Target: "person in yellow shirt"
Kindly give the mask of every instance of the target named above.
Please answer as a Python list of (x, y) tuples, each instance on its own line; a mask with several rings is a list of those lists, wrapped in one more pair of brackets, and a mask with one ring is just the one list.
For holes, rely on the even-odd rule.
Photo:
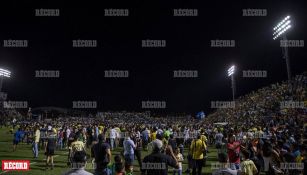
[(207, 147), (204, 141), (201, 140), (201, 135), (198, 135), (196, 139), (193, 140), (190, 146), (190, 153), (191, 153), (194, 164), (192, 171), (192, 174), (196, 174), (201, 175), (203, 165), (204, 155), (205, 150), (206, 152), (206, 147)]
[(84, 151), (85, 153), (85, 146), (83, 142), (78, 140), (79, 136), (77, 133), (74, 137), (74, 141), (71, 144), (69, 148), (69, 154), (67, 155), (69, 155), (68, 159), (69, 157), (69, 162), (72, 162), (72, 158), (73, 158), (75, 152)]
[(101, 124), (99, 127), (99, 134), (102, 134), (104, 128)]
[(34, 158), (38, 158), (38, 146), (40, 139), (40, 131), (38, 126), (35, 126), (35, 130), (33, 131), (35, 131), (34, 140), (32, 148), (33, 153), (34, 157)]
[(203, 132), (201, 134), (201, 140), (206, 143), (207, 142), (207, 138)]
[(242, 151), (243, 157), (244, 155), (244, 159), (241, 163), (241, 174), (244, 175), (253, 175), (258, 173), (258, 171), (253, 161), (249, 159), (249, 152), (245, 151)]
[(150, 136), (151, 140), (152, 141), (156, 139), (157, 132), (155, 128), (154, 129)]
[[(208, 140), (205, 134), (205, 132), (203, 129), (201, 132), (201, 138), (200, 138), (203, 143), (204, 141), (205, 145), (208, 145), (207, 144), (207, 142)], [(203, 163), (204, 167), (206, 164), (206, 156), (204, 155), (203, 161), (204, 159)], [(206, 148), (204, 152), (205, 153), (209, 152), (208, 151), (207, 149), (209, 148), (206, 146)]]
[(79, 151), (85, 151), (85, 147), (83, 142), (78, 140), (79, 136), (77, 134), (74, 138), (74, 140), (71, 144), (71, 146), (70, 146), (72, 151), (74, 152)]

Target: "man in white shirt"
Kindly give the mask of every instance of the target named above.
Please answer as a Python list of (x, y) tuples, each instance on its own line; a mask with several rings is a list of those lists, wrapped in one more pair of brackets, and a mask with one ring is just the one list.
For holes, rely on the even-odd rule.
[(116, 132), (114, 125), (110, 131), (110, 140), (111, 150), (115, 149), (113, 148), (116, 147), (115, 142), (115, 141), (117, 134), (117, 130)]
[(51, 131), (52, 127), (49, 123), (48, 127), (48, 131)]
[(134, 155), (134, 151), (136, 148), (136, 146), (133, 140), (131, 140), (129, 136), (127, 137), (126, 137), (123, 143), (124, 151), (125, 164), (126, 170), (127, 173), (132, 172), (133, 172), (133, 167)]

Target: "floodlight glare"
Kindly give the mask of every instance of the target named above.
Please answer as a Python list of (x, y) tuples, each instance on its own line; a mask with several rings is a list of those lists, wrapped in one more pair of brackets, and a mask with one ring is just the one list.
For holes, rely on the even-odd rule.
[(277, 26), (272, 29), (275, 30), (287, 20), (291, 17), (289, 16), (288, 16), (285, 18), (279, 23), (278, 24)]
[(233, 75), (235, 70), (235, 66), (231, 66), (228, 70), (228, 76), (229, 76)]
[(10, 77), (11, 72), (5, 69), (0, 68), (0, 76), (3, 77)]
[(235, 88), (236, 90), (235, 85), (235, 80), (234, 76), (235, 70), (236, 69), (234, 65), (232, 65), (228, 70), (228, 77), (231, 77), (231, 83), (232, 93), (233, 101), (235, 101)]
[(279, 28), (276, 30), (275, 31), (273, 34), (274, 35), (280, 31), (281, 30), (285, 28), (286, 27), (288, 27), (288, 23), (289, 25), (291, 21), (290, 20), (288, 21)]
[(278, 37), (284, 33), (290, 28), (291, 28), (291, 20), (289, 20), (290, 18), (290, 16), (288, 16), (286, 17), (272, 29), (274, 30), (273, 34), (273, 38), (274, 40), (278, 38)]
[(293, 26), (289, 25), (288, 26), (278, 33), (273, 39), (275, 40), (277, 38), (286, 31)]

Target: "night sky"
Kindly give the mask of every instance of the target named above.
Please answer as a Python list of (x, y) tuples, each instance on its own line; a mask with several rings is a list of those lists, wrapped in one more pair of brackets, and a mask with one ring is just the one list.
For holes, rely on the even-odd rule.
[[(9, 4), (0, 4), (0, 39), (1, 43), (0, 52), (0, 67), (11, 70), (13, 77), (4, 80), (3, 91), (8, 93), (8, 100), (21, 100), (28, 101), (30, 107), (53, 106), (71, 108), (73, 100), (97, 101), (99, 111), (116, 110), (141, 111), (141, 100), (166, 101), (166, 109), (162, 109), (163, 112), (188, 112), (195, 113), (203, 109), (208, 114), (211, 110), (210, 105), (211, 101), (232, 99), (230, 84), (230, 79), (227, 75), (227, 68), (233, 64), (237, 66), (236, 80), (237, 88), (237, 96), (243, 95), (266, 85), (287, 79), (285, 61), (283, 60), (279, 40), (272, 40), (272, 31), (274, 26), (287, 15), (291, 15), (293, 26), (287, 33), (288, 40), (306, 40), (307, 22), (305, 1), (237, 1), (178, 1), (137, 1), (114, 2), (110, 4), (85, 1), (68, 4), (19, 2), (14, 0)], [(289, 48), (292, 72), (293, 76), (307, 70), (306, 48)], [(98, 44), (97, 48), (72, 48), (72, 39), (97, 40)], [(267, 70), (268, 78), (242, 78), (242, 70)], [(3, 47), (3, 39), (28, 40), (28, 47), (24, 48)], [(35, 78), (35, 70), (60, 70), (60, 78)], [(104, 78), (104, 70), (129, 70), (129, 78)], [(173, 70), (198, 70), (198, 78), (173, 78)], [(147, 39), (166, 41), (166, 48), (142, 48), (141, 41)], [(104, 16), (104, 9), (129, 9), (129, 17)], [(217, 48), (211, 47), (211, 40), (235, 40), (235, 47), (225, 48)], [(35, 9), (60, 9), (60, 16), (35, 16)], [(173, 9), (198, 9), (198, 16), (173, 16)], [(243, 16), (242, 9), (267, 9), (267, 16)]]

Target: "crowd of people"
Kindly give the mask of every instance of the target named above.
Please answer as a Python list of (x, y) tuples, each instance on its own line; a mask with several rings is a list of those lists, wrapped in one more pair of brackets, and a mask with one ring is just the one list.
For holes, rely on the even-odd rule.
[[(285, 82), (273, 84), (241, 97), (235, 101), (235, 107), (219, 109), (204, 122), (204, 125), (220, 121), (228, 122), (227, 129), (219, 130), (215, 140), (219, 151), (219, 161), (225, 163), (225, 153), (228, 157), (228, 162), (236, 166), (234, 169), (240, 169), (247, 164), (251, 167), (248, 174), (259, 174), (261, 170), (269, 174), (300, 174), (303, 170), (306, 153), (306, 132), (307, 94), (307, 75), (299, 75), (291, 82)], [(229, 172), (232, 171), (230, 167)]]
[[(155, 175), (162, 175), (167, 174), (171, 167), (174, 175), (188, 174), (199, 175), (203, 173), (203, 167), (209, 166), (213, 175), (224, 174), (258, 175), (262, 172), (269, 175), (274, 174), (307, 174), (303, 167), (307, 162), (307, 140), (305, 128), (307, 109), (307, 88), (306, 76), (302, 75), (291, 83), (285, 82), (274, 84), (241, 97), (235, 101), (235, 107), (219, 109), (214, 113), (203, 120), (180, 118), (155, 118), (143, 113), (108, 113), (98, 118), (58, 118), (48, 123), (37, 121), (30, 122), (21, 120), (16, 122), (18, 130), (14, 132), (13, 151), (15, 151), (19, 142), (24, 142), (32, 145), (33, 157), (38, 158), (39, 148), (43, 148), (46, 156), (46, 169), (54, 167), (53, 155), (57, 149), (69, 149), (67, 164), (74, 168), (65, 174), (92, 174), (83, 168), (88, 160), (95, 163), (94, 174), (101, 175), (118, 174), (134, 174), (134, 163), (137, 163), (142, 174)], [(216, 157), (218, 162), (207, 164), (207, 156), (213, 146), (217, 151)], [(299, 106), (288, 106), (281, 103), (291, 101), (298, 101)], [(116, 150), (122, 150), (120, 154), (114, 156), (112, 161), (112, 153)], [(183, 163), (186, 159), (188, 164), (186, 169), (183, 169)], [(144, 158), (144, 151), (149, 153)]]

